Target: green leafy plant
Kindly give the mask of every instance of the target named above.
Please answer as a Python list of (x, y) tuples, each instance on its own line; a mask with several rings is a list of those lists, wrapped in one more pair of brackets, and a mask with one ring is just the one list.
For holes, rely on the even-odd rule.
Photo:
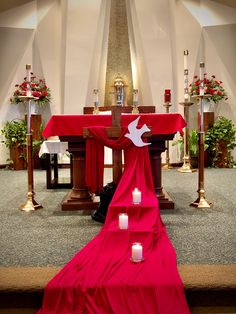
[[(189, 150), (190, 156), (198, 156), (198, 131), (194, 129), (191, 129), (189, 133)], [(178, 140), (174, 141), (173, 140), (172, 146), (179, 145), (180, 145), (180, 150), (183, 151), (184, 143), (184, 137), (180, 137)]]
[[(5, 137), (2, 141), (6, 146), (6, 147), (10, 149), (14, 147), (18, 147), (22, 148), (22, 154), (18, 157), (26, 159), (26, 140), (27, 128), (27, 124), (25, 120), (17, 119), (15, 119), (11, 121), (7, 121), (4, 126), (1, 130), (1, 134)], [(40, 129), (40, 139), (38, 140), (33, 139), (32, 146), (32, 152), (34, 156), (38, 151), (41, 144), (42, 144), (43, 138), (42, 136), (43, 124), (41, 124)], [(12, 163), (12, 160), (7, 160), (11, 163)]]
[(7, 121), (3, 128), (2, 127), (1, 134), (4, 136), (4, 140), (2, 142), (7, 146), (5, 147), (10, 148), (16, 145), (19, 146), (24, 146), (26, 145), (26, 141), (27, 125), (25, 121), (24, 120), (20, 120), (16, 119), (15, 120), (9, 121)]
[(211, 128), (207, 131), (205, 138), (205, 145), (208, 152), (211, 158), (213, 167), (233, 167), (234, 163), (233, 158), (231, 154), (232, 150), (236, 147), (236, 140), (235, 136), (236, 132), (236, 127), (231, 120), (221, 116), (217, 118), (217, 119)]

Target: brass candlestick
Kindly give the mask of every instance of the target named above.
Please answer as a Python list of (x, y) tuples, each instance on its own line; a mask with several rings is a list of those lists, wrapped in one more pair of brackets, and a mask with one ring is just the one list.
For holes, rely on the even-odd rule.
[(139, 113), (138, 104), (138, 89), (133, 89), (133, 105), (132, 114), (137, 114)]
[(189, 147), (189, 108), (192, 104), (193, 106), (193, 102), (186, 101), (184, 102), (180, 102), (180, 105), (184, 106), (184, 118), (187, 124), (184, 130), (184, 152), (183, 163), (182, 167), (178, 169), (179, 172), (186, 173), (191, 173), (195, 171), (197, 171), (192, 169), (190, 161), (191, 161)]
[(98, 107), (99, 106), (95, 103), (94, 105), (93, 114), (99, 114), (100, 113)]
[(204, 127), (204, 98), (208, 98), (210, 96), (208, 95), (199, 95), (201, 96), (196, 96), (201, 99), (200, 100), (200, 124), (198, 136), (199, 159), (198, 162), (199, 166), (198, 173), (198, 191), (197, 189), (198, 194), (198, 198), (192, 203), (189, 205), (198, 208), (208, 208), (212, 207), (212, 203), (207, 201), (205, 198), (204, 179), (204, 140), (205, 136)]
[(20, 209), (27, 212), (42, 208), (42, 205), (38, 204), (35, 200), (34, 198), (35, 192), (34, 193), (33, 174), (33, 167), (32, 148), (32, 134), (26, 134), (27, 148), (27, 160), (28, 180), (28, 188), (27, 199), (26, 203), (20, 206)]
[(93, 91), (94, 99), (94, 105), (93, 114), (99, 114), (99, 108), (98, 110), (99, 104), (99, 91), (96, 87)]
[[(169, 150), (169, 141), (166, 141), (166, 163), (163, 167), (163, 169), (171, 169), (174, 167), (170, 166)], [(165, 102), (163, 106), (166, 108), (166, 113), (169, 113), (169, 108), (172, 106), (170, 102)]]
[(28, 182), (28, 188), (27, 199), (26, 203), (20, 206), (20, 209), (27, 212), (42, 208), (42, 205), (38, 204), (34, 199), (35, 192), (34, 191), (33, 168), (33, 164), (32, 143), (31, 122), (31, 100), (35, 100), (39, 99), (33, 96), (32, 96), (30, 88), (30, 75), (31, 65), (27, 64), (26, 66), (27, 76), (27, 96), (22, 96), (18, 97), (23, 101), (27, 101), (28, 105), (27, 116), (27, 131), (26, 138), (27, 160)]

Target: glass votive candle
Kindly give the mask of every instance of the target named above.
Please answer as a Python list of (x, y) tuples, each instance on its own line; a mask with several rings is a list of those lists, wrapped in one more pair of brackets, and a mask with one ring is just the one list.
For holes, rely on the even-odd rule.
[(141, 191), (138, 190), (138, 188), (135, 188), (133, 192), (132, 191), (132, 196), (133, 204), (140, 204), (141, 202)]
[(141, 243), (136, 242), (138, 243), (133, 243), (132, 246), (132, 251), (131, 260), (134, 262), (139, 262), (143, 260), (143, 248), (141, 244)]
[(122, 229), (128, 229), (128, 215), (125, 213), (120, 213), (119, 216), (119, 228)]

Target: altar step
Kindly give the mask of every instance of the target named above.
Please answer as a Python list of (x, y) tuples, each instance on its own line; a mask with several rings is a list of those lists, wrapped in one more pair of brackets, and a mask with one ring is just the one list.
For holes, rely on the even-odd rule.
[[(178, 269), (185, 286), (187, 299), (191, 309), (191, 313), (219, 313), (223, 314), (230, 313), (236, 313), (236, 265), (179, 265)], [(0, 267), (0, 314), (29, 314), (34, 313), (41, 305), (43, 294), (43, 290), (46, 284), (60, 269), (59, 267)], [(157, 314), (155, 313), (146, 313), (149, 314)]]

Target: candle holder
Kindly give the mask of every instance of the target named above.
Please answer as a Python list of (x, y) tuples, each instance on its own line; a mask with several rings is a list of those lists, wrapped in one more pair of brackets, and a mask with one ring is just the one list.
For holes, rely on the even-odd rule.
[(141, 191), (139, 191), (136, 187), (132, 193), (132, 200), (134, 205), (139, 205), (141, 202)]
[(93, 114), (99, 114), (99, 107), (98, 109), (99, 105), (98, 94), (99, 90), (98, 89), (94, 89), (93, 91), (94, 97), (94, 105)]
[(132, 252), (130, 260), (135, 263), (139, 263), (143, 261), (144, 260), (143, 255), (143, 248), (141, 244), (142, 243), (137, 242), (132, 244)]
[(30, 101), (38, 99), (38, 98), (31, 96), (21, 96), (23, 97), (18, 97), (21, 98), (23, 102), (24, 101), (28, 101), (27, 125), (26, 143), (27, 155), (27, 163), (28, 183), (28, 188), (27, 199), (26, 203), (20, 206), (20, 209), (27, 212), (36, 210), (42, 208), (42, 205), (39, 204), (35, 201), (34, 196), (35, 194), (34, 189), (33, 170), (33, 166), (32, 145), (32, 135), (30, 125)]
[[(170, 166), (169, 150), (169, 141), (166, 141), (166, 164), (161, 168), (166, 169), (171, 169), (174, 167)], [(165, 102), (163, 106), (166, 108), (166, 113), (168, 114), (169, 112), (169, 108), (173, 105), (169, 102)], [(166, 99), (166, 94), (165, 97)]]
[(189, 111), (189, 107), (193, 105), (193, 102), (185, 101), (184, 102), (180, 102), (180, 105), (184, 106), (184, 118), (187, 124), (184, 130), (184, 150), (183, 163), (182, 167), (178, 169), (179, 172), (184, 173), (191, 173), (197, 171), (194, 169), (192, 169), (191, 165), (191, 161), (189, 149)]
[(119, 229), (123, 230), (127, 230), (128, 228), (128, 215), (125, 213), (120, 213), (119, 216)]
[(137, 114), (139, 113), (138, 104), (138, 89), (133, 89), (133, 105), (132, 114)]
[(132, 112), (130, 113), (135, 114), (139, 114), (138, 103), (134, 103), (133, 105)]
[(198, 198), (193, 202), (189, 205), (198, 208), (210, 208), (214, 205), (211, 202), (207, 201), (205, 197), (204, 180), (204, 140), (205, 136), (204, 127), (204, 99), (209, 97), (210, 96), (206, 94), (204, 95), (200, 95), (196, 97), (200, 99), (200, 125), (198, 135), (199, 157), (198, 164), (199, 162), (198, 181), (198, 191), (197, 189), (198, 194)]

